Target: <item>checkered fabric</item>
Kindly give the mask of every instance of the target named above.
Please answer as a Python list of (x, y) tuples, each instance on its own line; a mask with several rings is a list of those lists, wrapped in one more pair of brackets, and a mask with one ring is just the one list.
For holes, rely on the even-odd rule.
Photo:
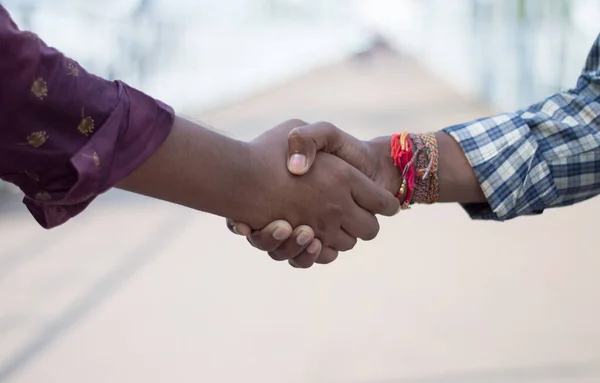
[(570, 205), (590, 198), (600, 193), (600, 34), (590, 52), (585, 66), (575, 89), (555, 94), (541, 102), (514, 113), (507, 113), (445, 128), (444, 131), (451, 135), (461, 146), (473, 168), (488, 202), (487, 204), (469, 204), (464, 206), (472, 218), (502, 221), (525, 215), (540, 214), (547, 208)]

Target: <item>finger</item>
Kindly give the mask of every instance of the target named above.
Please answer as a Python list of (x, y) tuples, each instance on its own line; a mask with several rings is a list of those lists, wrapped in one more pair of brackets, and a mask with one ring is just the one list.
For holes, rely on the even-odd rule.
[(334, 154), (338, 151), (350, 140), (360, 143), (360, 141), (344, 132), (331, 123), (324, 122), (320, 122), (294, 128), (288, 135), (289, 147), (288, 169), (292, 174), (301, 175), (306, 174), (314, 162), (317, 152), (322, 151)]
[(289, 238), (293, 230), (291, 226), (287, 221), (279, 220), (271, 223), (264, 228), (249, 235), (248, 238), (249, 242), (255, 247), (264, 251), (272, 251), (276, 249)]
[(336, 260), (338, 256), (339, 252), (333, 248), (327, 247), (321, 250), (320, 254), (315, 263), (320, 264), (328, 264)]
[(351, 236), (359, 238), (366, 241), (369, 241), (375, 238), (379, 232), (380, 228), (377, 218), (372, 214), (360, 207), (356, 206), (351, 213), (344, 217), (341, 228)]
[(296, 257), (303, 252), (314, 238), (314, 232), (312, 228), (308, 226), (303, 225), (296, 228), (288, 239), (275, 249), (268, 254), (275, 260), (281, 261), (282, 260), (288, 260)]
[(250, 226), (244, 223), (240, 223), (236, 222), (231, 219), (227, 218), (229, 219), (226, 219), (226, 224), (228, 228), (232, 233), (243, 236), (247, 236), (251, 234), (252, 230)]
[(342, 229), (340, 229), (339, 232), (330, 246), (334, 249), (340, 251), (348, 251), (354, 248), (357, 243), (357, 238), (352, 236), (347, 233)]
[(320, 257), (322, 253), (322, 244), (319, 239), (315, 239), (310, 242), (307, 248), (303, 251), (298, 256), (294, 258), (289, 260), (289, 263), (292, 267), (305, 269), (310, 267), (317, 262)]
[(391, 193), (389, 191), (378, 185), (362, 173), (355, 169), (352, 169), (353, 180), (352, 189), (352, 197), (357, 204), (364, 209), (374, 214), (380, 214), (386, 216), (392, 216), (396, 214), (400, 207), (400, 201)]

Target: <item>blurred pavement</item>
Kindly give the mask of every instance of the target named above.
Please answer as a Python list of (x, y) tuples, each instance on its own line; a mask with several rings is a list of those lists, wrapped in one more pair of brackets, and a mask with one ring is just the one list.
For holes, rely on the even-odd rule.
[[(223, 219), (116, 191), (100, 198), (84, 215), (49, 233), (39, 228), (16, 201), (1, 204), (0, 301), (0, 382), (138, 382), (401, 383), (494, 382), (586, 383), (600, 381), (600, 258), (597, 242), (600, 199), (503, 224), (472, 222), (458, 205), (417, 207), (391, 219), (383, 219), (381, 233), (375, 241), (361, 244), (329, 266), (300, 271), (273, 261), (227, 231)], [(324, 68), (252, 98), (197, 117), (236, 136), (248, 139), (286, 119), (329, 120), (363, 139), (404, 130), (425, 131), (489, 114), (489, 110), (462, 97), (409, 58), (381, 54)]]

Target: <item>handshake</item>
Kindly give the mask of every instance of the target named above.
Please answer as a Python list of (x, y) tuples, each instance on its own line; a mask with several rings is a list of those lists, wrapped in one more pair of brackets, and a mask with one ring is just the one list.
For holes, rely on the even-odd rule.
[(227, 226), (234, 233), (245, 236), (254, 247), (267, 252), (274, 259), (279, 261), (288, 260), (293, 267), (308, 268), (315, 263), (326, 264), (335, 260), (340, 252), (351, 250), (356, 244), (358, 239), (371, 240), (378, 234), (379, 226), (376, 215), (393, 216), (399, 211), (402, 197), (399, 193), (402, 185), (403, 175), (390, 154), (390, 136), (362, 142), (329, 123), (322, 122), (311, 124), (298, 120), (290, 120), (272, 129), (248, 144), (249, 161), (254, 162), (256, 173), (247, 178), (255, 178), (246, 197), (251, 208), (235, 217), (227, 218)]

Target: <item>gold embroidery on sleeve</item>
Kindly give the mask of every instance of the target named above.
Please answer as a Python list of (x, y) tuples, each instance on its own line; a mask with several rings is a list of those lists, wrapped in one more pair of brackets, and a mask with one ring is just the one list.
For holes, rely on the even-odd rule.
[(51, 196), (48, 192), (44, 191), (39, 191), (41, 192), (36, 193), (35, 199), (38, 200), (43, 201), (47, 201), (51, 200)]
[(38, 77), (33, 83), (31, 87), (31, 91), (34, 95), (36, 97), (41, 100), (43, 100), (48, 94), (48, 90), (47, 83), (42, 79), (44, 78)]
[(70, 76), (78, 77), (79, 73), (79, 69), (77, 65), (74, 61), (70, 60), (69, 61), (67, 65), (67, 71), (68, 69), (67, 75), (72, 75)]
[(97, 153), (98, 152), (93, 152), (93, 154), (91, 155), (86, 154), (82, 154), (82, 156), (93, 160), (93, 161), (96, 166), (100, 166), (100, 159)]
[(32, 173), (25, 169), (24, 174), (31, 179), (36, 182), (39, 182), (39, 175)]
[(82, 108), (82, 120), (78, 126), (78, 128), (79, 132), (87, 136), (88, 135), (94, 132), (94, 122), (93, 118), (89, 116), (87, 117), (86, 117), (84, 112), (84, 108)]
[(47, 141), (49, 137), (47, 133), (44, 131), (37, 131), (39, 132), (34, 132), (30, 134), (27, 136), (27, 141), (30, 146), (37, 148), (41, 146)]

